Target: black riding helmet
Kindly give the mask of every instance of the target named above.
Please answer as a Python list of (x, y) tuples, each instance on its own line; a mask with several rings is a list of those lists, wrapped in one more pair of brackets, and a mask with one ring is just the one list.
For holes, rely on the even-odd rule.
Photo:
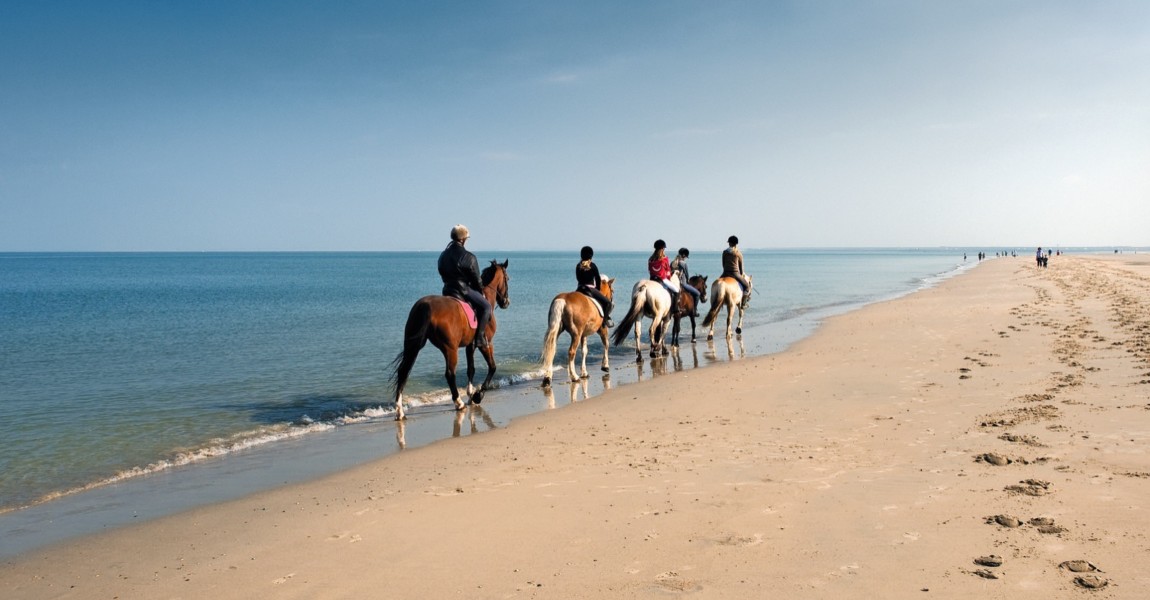
[(659, 249), (664, 249), (667, 247), (665, 241), (661, 239), (659, 239), (654, 242), (654, 249), (658, 250)]
[(580, 253), (581, 260), (589, 260), (593, 257), (594, 251), (590, 246), (585, 246), (581, 248)]
[(689, 257), (689, 249), (688, 249), (684, 247), (678, 250), (679, 255), (684, 257), (685, 258)]
[(728, 244), (732, 246), (738, 245), (739, 241), (737, 237), (733, 235), (728, 238)]

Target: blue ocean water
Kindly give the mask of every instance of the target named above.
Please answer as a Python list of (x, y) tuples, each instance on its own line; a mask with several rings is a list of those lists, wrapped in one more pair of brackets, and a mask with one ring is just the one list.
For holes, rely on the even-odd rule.
[[(406, 312), (418, 297), (439, 292), (435, 252), (357, 253), (0, 254), (0, 422), (6, 423), (0, 449), (0, 511), (15, 509), (186, 464), (208, 462), (258, 447), (267, 450), (341, 427), (391, 420), (394, 413), (386, 368), (400, 348)], [(975, 264), (976, 249), (896, 249), (892, 250), (745, 250), (747, 270), (755, 277), (756, 291), (745, 324), (749, 356), (779, 349), (767, 338), (777, 327), (913, 291)], [(509, 260), (511, 307), (495, 312), (500, 327), (495, 342), (500, 386), (534, 385), (543, 374), (539, 358), (549, 302), (557, 292), (572, 290), (577, 253), (473, 251), (484, 262)], [(430, 345), (421, 355), (407, 390), (417, 404), (433, 406), (448, 401), (441, 357)], [(616, 293), (625, 298), (634, 283), (646, 277), (646, 252), (600, 252), (595, 259), (604, 275), (617, 278)], [(692, 272), (716, 277), (720, 270), (719, 252), (695, 251), (690, 260)], [(616, 365), (634, 361), (634, 351), (623, 348), (612, 353)]]

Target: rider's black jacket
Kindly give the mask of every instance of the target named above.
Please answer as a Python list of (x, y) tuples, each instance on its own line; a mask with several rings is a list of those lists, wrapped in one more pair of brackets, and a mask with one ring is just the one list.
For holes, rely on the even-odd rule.
[(444, 283), (442, 294), (463, 299), (468, 290), (482, 291), (478, 262), (474, 254), (470, 252), (460, 243), (453, 241), (448, 246), (441, 254), (438, 261), (438, 271)]

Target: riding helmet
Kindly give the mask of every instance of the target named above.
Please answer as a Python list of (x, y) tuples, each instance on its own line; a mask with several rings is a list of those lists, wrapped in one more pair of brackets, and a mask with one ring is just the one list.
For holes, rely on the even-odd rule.
[(654, 242), (654, 249), (658, 250), (659, 249), (664, 249), (666, 248), (666, 244), (664, 240), (660, 239), (659, 239)]
[(589, 246), (585, 246), (581, 248), (580, 254), (581, 260), (590, 260), (593, 256), (593, 249)]
[(688, 249), (684, 247), (678, 250), (678, 254), (684, 257), (685, 258), (689, 257), (689, 249)]
[(452, 228), (451, 233), (451, 239), (455, 241), (461, 241), (465, 240), (469, 238), (469, 231), (467, 227), (461, 224), (458, 224)]
[(728, 239), (728, 244), (732, 246), (738, 245), (739, 241), (737, 236), (732, 235)]

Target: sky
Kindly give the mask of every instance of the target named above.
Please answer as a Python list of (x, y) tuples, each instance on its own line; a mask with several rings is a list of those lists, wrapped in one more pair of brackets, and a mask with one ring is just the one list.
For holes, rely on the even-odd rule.
[(1150, 2), (985, 0), (619, 1), (205, 1), (0, 1), (0, 251), (333, 251), (440, 250), (457, 222), (471, 228), (470, 248), (509, 250), (645, 250), (659, 237), (671, 246), (718, 251), (734, 233), (744, 248), (938, 246), (1150, 246)]

